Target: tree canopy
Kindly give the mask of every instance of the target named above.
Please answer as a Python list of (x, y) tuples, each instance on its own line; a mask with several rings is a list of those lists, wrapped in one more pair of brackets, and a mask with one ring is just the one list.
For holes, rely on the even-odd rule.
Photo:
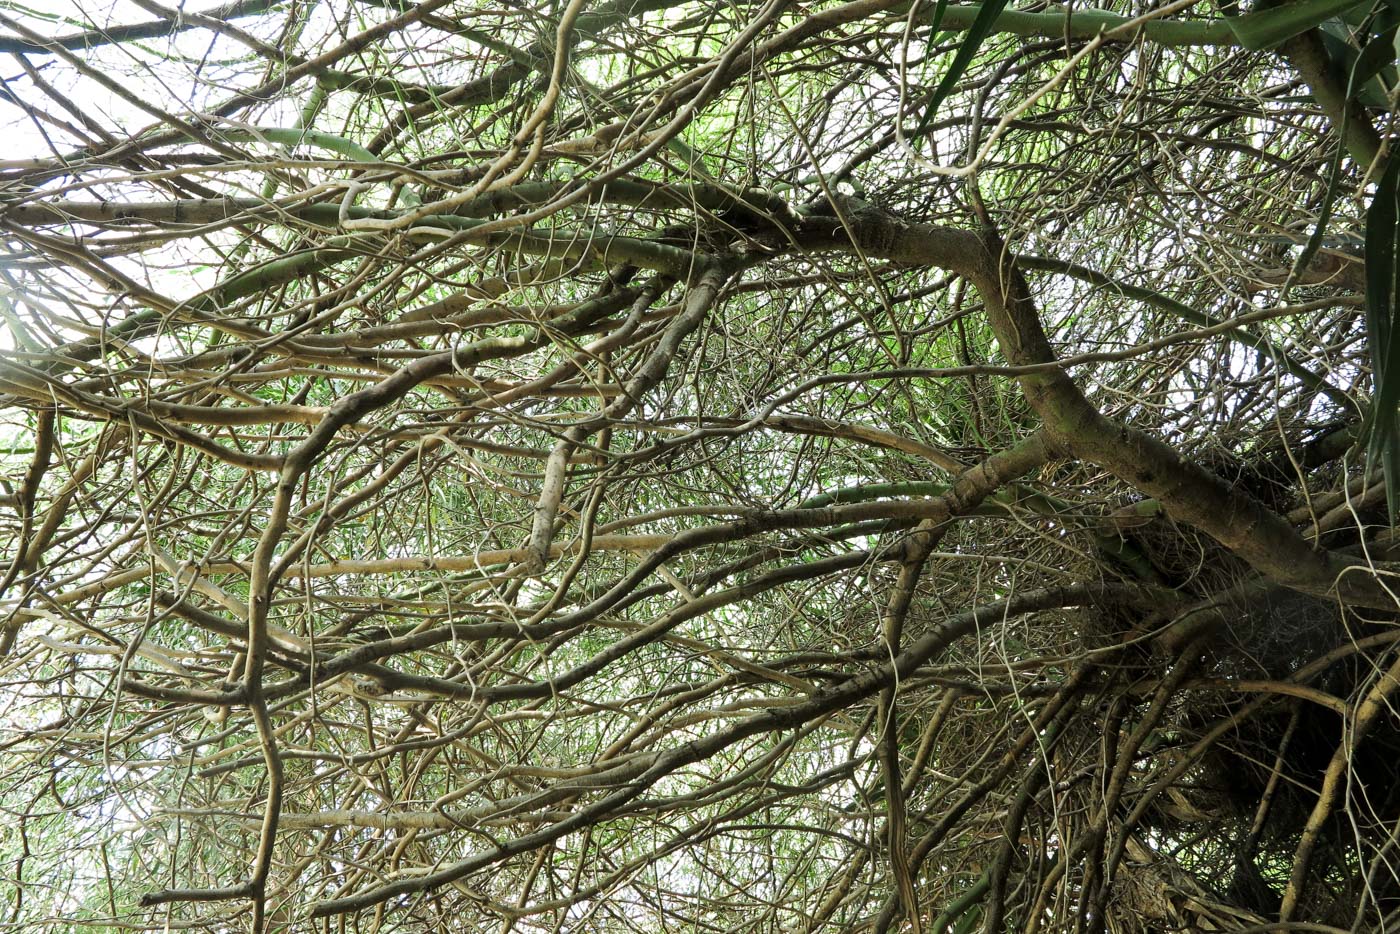
[(6, 930), (962, 932), (1353, 931), (1400, 930), (1400, 666), (1393, 515), (1400, 462), (1392, 352), (1400, 160), (1388, 159), (1397, 13), (1390, 1), (1062, 6), (910, 0), (235, 0), (220, 7), (1, 1), (5, 159), (0, 164), (0, 877)]

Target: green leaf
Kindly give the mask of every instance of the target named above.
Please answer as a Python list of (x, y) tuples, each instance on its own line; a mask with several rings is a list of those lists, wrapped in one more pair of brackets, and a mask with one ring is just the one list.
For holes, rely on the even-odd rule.
[[(959, 47), (950, 66), (927, 103), (922, 118), (910, 138), (916, 138), (924, 134), (942, 102), (954, 88), (972, 61), (976, 53), (991, 32), (998, 18), (1007, 5), (1007, 0), (986, 0), (981, 8)], [(931, 29), (936, 33), (947, 6), (947, 0), (938, 0)]]
[(1397, 31), (1394, 27), (1375, 33), (1360, 52), (1351, 41), (1351, 32), (1338, 21), (1330, 21), (1321, 27), (1322, 37), (1329, 56), (1335, 62), (1339, 62), (1350, 77), (1348, 95), (1364, 106), (1377, 110), (1389, 110), (1389, 96), (1386, 87), (1393, 87), (1398, 79), (1395, 67), (1396, 53), (1394, 43)]
[(1273, 47), (1334, 17), (1339, 16), (1363, 4), (1367, 0), (1296, 0), (1238, 17), (1229, 17), (1227, 21), (1239, 42), (1246, 48), (1256, 50)]
[(1400, 216), (1396, 199), (1400, 192), (1400, 159), (1392, 159), (1380, 181), (1366, 216), (1366, 323), (1373, 370), (1374, 394), (1367, 441), (1368, 472), (1379, 459), (1384, 474), (1390, 519), (1393, 526), (1400, 501), (1400, 479), (1395, 472), (1400, 463), (1400, 432), (1397, 417), (1400, 406), (1400, 374), (1396, 371), (1400, 360), (1400, 331), (1393, 319), (1396, 283), (1400, 270), (1396, 264), (1397, 220)]
[(1396, 58), (1395, 43), (1397, 35), (1400, 31), (1393, 27), (1374, 35), (1359, 55), (1354, 66), (1353, 85), (1359, 89), (1380, 89), (1383, 105), (1388, 105), (1388, 97), (1375, 79), (1380, 77), (1392, 86), (1396, 80), (1395, 64)]
[[(1333, 52), (1334, 61), (1342, 55), (1347, 55), (1349, 77), (1347, 91), (1348, 98), (1360, 97), (1358, 90), (1368, 83), (1378, 85), (1374, 76), (1394, 58), (1389, 53), (1391, 39), (1389, 33), (1374, 37), (1358, 55), (1350, 43), (1334, 37), (1331, 29), (1324, 27), (1323, 38), (1342, 45), (1341, 53)], [(1339, 183), (1344, 147), (1338, 145), (1331, 160), (1327, 185), (1318, 213), (1318, 220), (1310, 237), (1293, 267), (1288, 280), (1290, 285), (1310, 263), (1324, 241)], [(1351, 111), (1345, 110), (1337, 134), (1345, 139)]]

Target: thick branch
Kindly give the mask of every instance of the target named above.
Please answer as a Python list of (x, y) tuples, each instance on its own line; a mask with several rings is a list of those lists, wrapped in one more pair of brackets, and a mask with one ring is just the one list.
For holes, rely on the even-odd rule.
[[(1173, 517), (1203, 530), (1274, 581), (1301, 592), (1338, 597), (1353, 605), (1394, 610), (1395, 600), (1364, 560), (1312, 547), (1287, 521), (1152, 435), (1102, 416), (1064, 372), (1055, 368), (1018, 377), (1024, 393), (1042, 418), (1051, 437), (1082, 459), (1101, 466), (1163, 504)], [(902, 262), (941, 267), (966, 277), (980, 293), (1007, 360), (1014, 365), (1046, 364), (1056, 359), (1042, 326), (1028, 285), (997, 236), (908, 223), (881, 211), (848, 211), (848, 224), (822, 217), (807, 221), (801, 243), (809, 248), (851, 248), (853, 242), (869, 255)]]

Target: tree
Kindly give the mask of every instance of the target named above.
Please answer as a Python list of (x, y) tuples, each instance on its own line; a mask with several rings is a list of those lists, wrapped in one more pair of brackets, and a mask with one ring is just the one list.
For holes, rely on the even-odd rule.
[(11, 927), (42, 929), (876, 931), (1394, 930), (1400, 921), (1393, 506), (1396, 379), (1388, 378), (1398, 164), (1386, 158), (1395, 28), (1389, 4), (1303, 3), (1241, 16), (1233, 4), (1083, 9), (856, 0), (847, 2), (240, 0), (203, 12), (132, 0), (140, 14), (0, 4), (10, 159), (0, 164), (4, 443), (2, 858)]

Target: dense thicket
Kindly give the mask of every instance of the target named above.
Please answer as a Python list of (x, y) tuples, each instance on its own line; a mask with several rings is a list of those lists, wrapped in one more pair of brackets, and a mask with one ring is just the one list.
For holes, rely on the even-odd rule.
[(167, 8), (154, 0), (33, 7), (0, 2), (6, 161), (0, 162), (0, 710), (0, 910), (12, 930), (405, 931), (1368, 931), (1400, 928), (1400, 718), (1393, 538), (1374, 402), (1389, 326), (1394, 253), (1376, 233), (1397, 184), (1387, 158), (1393, 28), (1384, 2), (1259, 50), (1231, 4), (986, 7), (903, 0), (716, 2), (709, 0), (240, 0), (216, 9)]

